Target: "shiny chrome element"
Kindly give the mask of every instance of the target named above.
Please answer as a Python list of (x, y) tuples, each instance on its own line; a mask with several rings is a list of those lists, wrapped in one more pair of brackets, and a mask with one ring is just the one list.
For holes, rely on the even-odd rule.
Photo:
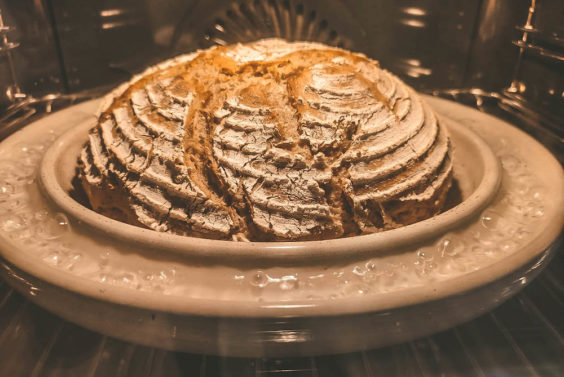
[(559, 52), (550, 50), (539, 46), (537, 46), (531, 43), (527, 43), (521, 40), (517, 41), (513, 41), (512, 43), (520, 48), (520, 50), (526, 50), (536, 55), (547, 58), (559, 61), (564, 62), (564, 53)]
[(420, 20), (416, 19), (403, 19), (399, 21), (399, 22), (404, 25), (417, 28), (422, 28), (426, 27), (426, 23)]
[(26, 279), (22, 276), (14, 269), (6, 263), (2, 262), (0, 264), (0, 268), (4, 269), (6, 274), (12, 279), (19, 282), (23, 286), (27, 289), (29, 294), (34, 297), (41, 292), (41, 289)]
[(77, 102), (83, 99), (92, 98), (99, 95), (100, 91), (105, 92), (106, 88), (99, 88), (83, 92), (78, 94), (62, 95), (59, 93), (52, 93), (36, 98), (21, 91), (17, 77), (15, 66), (13, 61), (12, 50), (18, 47), (19, 43), (9, 42), (7, 34), (15, 29), (4, 24), (1, 8), (0, 11), (0, 54), (5, 53), (7, 58), (12, 84), (6, 88), (6, 96), (12, 104), (5, 109), (0, 115), (0, 140), (27, 124), (34, 116), (39, 116), (53, 111)]
[(399, 59), (394, 65), (402, 71), (406, 75), (410, 77), (417, 78), (424, 76), (430, 76), (432, 73), (432, 69), (421, 65), (423, 64), (419, 59), (407, 58), (405, 59)]
[(310, 340), (312, 335), (310, 331), (304, 330), (296, 330), (283, 329), (279, 330), (270, 330), (257, 332), (261, 335), (265, 342), (282, 343), (301, 343), (306, 342)]
[(422, 8), (414, 7), (405, 7), (407, 8), (403, 8), (402, 11), (407, 14), (413, 16), (425, 16), (427, 15), (427, 11)]
[(330, 27), (330, 23), (314, 9), (303, 3), (296, 1), (289, 1), (279, 2), (264, 0), (257, 1), (243, 1), (238, 4), (234, 2), (223, 11), (208, 30), (204, 38), (208, 41), (218, 45), (225, 45), (237, 42), (249, 41), (267, 37), (279, 37), (294, 41), (304, 40), (322, 42), (334, 46), (350, 48), (352, 42)]
[(108, 9), (100, 11), (100, 16), (103, 17), (108, 17), (117, 16), (121, 15), (125, 13), (125, 10), (115, 8), (117, 9)]
[(9, 42), (7, 34), (15, 29), (5, 25), (2, 15), (2, 11), (0, 9), (0, 53), (4, 53), (7, 58), (9, 69), (12, 81), (12, 85), (6, 89), (6, 96), (9, 101), (13, 103), (26, 98), (26, 94), (22, 93), (17, 78), (13, 60), (12, 51), (11, 51), (19, 46), (19, 43)]
[(74, 94), (62, 94), (58, 93), (48, 94), (38, 98), (30, 96), (23, 99), (18, 102), (11, 105), (2, 113), (0, 113), (0, 123), (2, 126), (0, 129), (0, 140), (21, 128), (37, 117), (44, 115), (82, 101), (87, 99), (91, 99), (99, 96), (103, 93), (107, 91), (108, 87), (103, 87)]
[(140, 16), (136, 10), (115, 8), (113, 9), (105, 9), (100, 11), (99, 14), (103, 19), (102, 21), (101, 28), (103, 30), (113, 29), (138, 24), (143, 22), (146, 20)]
[(487, 111), (496, 114), (501, 111), (504, 116), (509, 116), (513, 119), (518, 119), (520, 128), (526, 131), (547, 146), (557, 157), (564, 164), (564, 155), (562, 152), (562, 146), (564, 143), (560, 126), (560, 120), (551, 113), (541, 112), (539, 108), (535, 108), (527, 99), (523, 97), (520, 93), (525, 90), (523, 83), (517, 82), (517, 93), (506, 90), (500, 93), (497, 92), (485, 91), (479, 88), (468, 88), (439, 90), (431, 91), (430, 94), (462, 103), (476, 108), (482, 111)]
[(511, 84), (507, 91), (511, 93), (519, 93), (519, 83), (517, 79), (521, 64), (523, 56), (528, 44), (529, 32), (535, 30), (532, 24), (534, 15), (536, 10), (536, 0), (531, 0), (525, 25), (522, 27), (523, 33), (520, 41), (513, 42), (520, 47), (512, 78)]
[[(424, 9), (419, 7), (406, 7), (401, 9), (401, 13), (406, 14), (408, 17), (400, 19), (398, 22), (406, 26), (416, 28), (423, 28), (427, 27), (427, 23), (424, 20), (425, 17), (428, 16), (428, 12)], [(416, 76), (407, 74), (412, 77), (419, 77), (417, 74)]]

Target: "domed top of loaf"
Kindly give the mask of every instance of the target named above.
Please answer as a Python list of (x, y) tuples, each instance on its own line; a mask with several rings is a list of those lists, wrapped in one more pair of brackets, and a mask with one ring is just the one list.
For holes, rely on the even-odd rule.
[(452, 178), (452, 164), (448, 135), (431, 109), (411, 88), (364, 55), (315, 43), (291, 43), (276, 39), (267, 39), (252, 43), (212, 48), (176, 58), (150, 68), (107, 96), (79, 159), (79, 177), (94, 209), (109, 216), (157, 230), (208, 238), (244, 240), (288, 240), (325, 239), (374, 232), (409, 224), (432, 216), (441, 210)]

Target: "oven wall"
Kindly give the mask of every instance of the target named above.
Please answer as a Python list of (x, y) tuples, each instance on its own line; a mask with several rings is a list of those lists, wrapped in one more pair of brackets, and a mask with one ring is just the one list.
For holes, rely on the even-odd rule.
[[(514, 75), (522, 83), (520, 96), (547, 109), (562, 108), (563, 72), (562, 62), (546, 59), (526, 51), (518, 72), (514, 72), (519, 50), (512, 42), (518, 40), (523, 33), (515, 28), (525, 23), (530, 2), (526, 0), (472, 0), (458, 1), (414, 0), (380, 1), (322, 0), (251, 0), (246, 3), (269, 10), (281, 20), (302, 15), (303, 20), (319, 30), (315, 37), (330, 43), (348, 41), (344, 45), (381, 61), (382, 66), (397, 74), (419, 90), (471, 87), (500, 91), (509, 86)], [(23, 90), (37, 96), (49, 92), (74, 92), (127, 80), (134, 73), (146, 66), (169, 56), (212, 44), (214, 36), (227, 42), (256, 38), (256, 34), (245, 34), (244, 27), (249, 24), (248, 7), (240, 7), (241, 1), (209, 0), (109, 0), (87, 1), (65, 0), (0, 0), (6, 23), (17, 28), (9, 37), (22, 45), (13, 52), (19, 81)], [(533, 41), (562, 52), (564, 4), (561, 0), (538, 0), (534, 23), (542, 26), (542, 32), (535, 35)], [(0, 57), (0, 87), (4, 88), (11, 82), (5, 57)], [(274, 32), (262, 32), (262, 36), (274, 36)], [(0, 103), (6, 104), (6, 97), (0, 97)]]

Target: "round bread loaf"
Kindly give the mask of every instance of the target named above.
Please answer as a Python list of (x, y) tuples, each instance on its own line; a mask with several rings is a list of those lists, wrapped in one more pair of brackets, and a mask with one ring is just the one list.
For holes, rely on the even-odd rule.
[(391, 229), (428, 218), (441, 211), (452, 180), (451, 149), (447, 133), (431, 109), (412, 89), (364, 55), (315, 43), (290, 43), (275, 38), (252, 43), (213, 48), (172, 59), (149, 69), (107, 96), (79, 158), (78, 176), (94, 210), (116, 219), (156, 230), (207, 238), (260, 241), (273, 240), (315, 240), (357, 235)]

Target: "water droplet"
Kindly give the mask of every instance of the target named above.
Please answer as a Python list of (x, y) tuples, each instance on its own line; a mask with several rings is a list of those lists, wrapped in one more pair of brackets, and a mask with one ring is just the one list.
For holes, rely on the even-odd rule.
[(516, 248), (518, 246), (517, 243), (514, 242), (510, 240), (509, 241), (503, 242), (500, 246), (500, 248), (501, 250), (506, 252)]
[(496, 213), (490, 210), (486, 210), (483, 214), (481, 218), (481, 223), (483, 227), (489, 230), (494, 231), (500, 228), (501, 222), (501, 217)]
[(118, 281), (122, 283), (128, 285), (135, 281), (135, 277), (133, 274), (129, 273), (123, 273), (118, 279)]
[(354, 275), (359, 276), (361, 277), (365, 275), (366, 271), (360, 266), (359, 267), (358, 265), (354, 267), (352, 271)]
[(334, 277), (339, 279), (343, 277), (344, 273), (344, 271), (334, 271), (332, 274)]
[(49, 213), (47, 210), (43, 209), (36, 212), (35, 211), (34, 218), (35, 220), (39, 221), (43, 221), (47, 219), (49, 215)]
[(57, 213), (55, 216), (55, 220), (57, 223), (61, 228), (65, 228), (69, 227), (69, 221), (66, 215), (62, 213)]
[(459, 238), (452, 236), (447, 237), (441, 240), (437, 243), (437, 250), (442, 257), (449, 256), (455, 256), (463, 250), (464, 246), (463, 242)]
[(158, 279), (161, 281), (165, 281), (168, 280), (168, 273), (166, 271), (162, 270), (161, 270), (158, 275)]
[(44, 261), (54, 266), (59, 266), (61, 263), (61, 256), (58, 250), (48, 253), (43, 259)]
[(370, 289), (368, 285), (364, 284), (352, 284), (345, 287), (344, 288), (344, 294), (348, 296), (355, 295), (364, 295), (370, 292)]
[(65, 215), (61, 213), (57, 213), (53, 218), (45, 220), (40, 223), (36, 226), (36, 232), (37, 236), (43, 239), (50, 240), (59, 238), (66, 233), (70, 231), (70, 227), (68, 219)]
[(250, 282), (251, 285), (261, 288), (265, 287), (269, 282), (268, 275), (262, 271), (256, 271), (252, 276)]
[(428, 261), (433, 260), (433, 255), (428, 251), (423, 250), (425, 249), (421, 249), (417, 251), (417, 257), (425, 261)]
[(23, 218), (21, 216), (13, 214), (8, 216), (1, 220), (0, 227), (2, 230), (7, 232), (11, 232), (23, 229), (25, 226), (25, 222)]
[(283, 290), (290, 290), (297, 289), (299, 285), (299, 283), (297, 277), (292, 275), (287, 275), (289, 276), (283, 276), (279, 285), (279, 287)]

